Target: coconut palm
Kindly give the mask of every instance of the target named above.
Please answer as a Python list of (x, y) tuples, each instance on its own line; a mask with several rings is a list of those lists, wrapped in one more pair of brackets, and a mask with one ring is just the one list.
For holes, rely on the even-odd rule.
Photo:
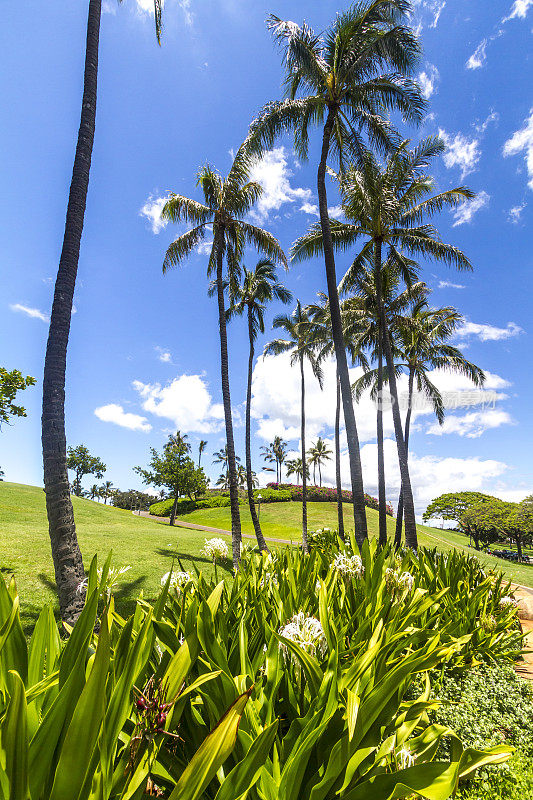
[[(413, 306), (410, 315), (399, 319), (397, 326), (397, 340), (400, 353), (400, 365), (406, 369), (408, 376), (408, 398), (404, 432), (406, 454), (408, 458), (408, 448), (414, 389), (423, 394), (432, 405), (439, 424), (443, 425), (445, 409), (442, 397), (438, 389), (428, 376), (429, 371), (437, 369), (457, 373), (468, 377), (475, 386), (482, 387), (486, 379), (482, 369), (466, 359), (460, 350), (447, 342), (464, 320), (463, 316), (452, 307), (433, 309), (428, 306), (427, 301), (423, 299)], [(395, 544), (398, 548), (401, 543), (403, 508), (403, 495), (400, 491), (396, 521)]]
[[(268, 550), (261, 529), (255, 506), (253, 488), (251, 454), (251, 403), (253, 364), (257, 335), (264, 332), (264, 315), (266, 304), (275, 300), (287, 303), (291, 300), (292, 296), (289, 290), (278, 282), (275, 265), (270, 259), (261, 259), (252, 272), (243, 267), (241, 282), (232, 288), (232, 304), (228, 311), (228, 317), (246, 314), (249, 344), (246, 405), (245, 441), (246, 455), (247, 492), (251, 517), (260, 550)], [(281, 465), (285, 459), (286, 443), (277, 436), (272, 444), (272, 451), (276, 464), (278, 483), (281, 477)]]
[[(86, 204), (96, 119), (99, 42), (102, 0), (89, 0), (81, 116), (68, 201), (62, 248), (55, 286), (44, 367), (42, 415), (42, 441), (46, 506), (61, 618), (72, 626), (83, 607), (85, 595), (83, 588), (85, 575), (82, 557), (77, 538), (66, 463), (65, 398), (65, 382), (66, 360), (73, 302)], [(156, 34), (159, 42), (163, 0), (154, 0)]]
[[(287, 476), (295, 475), (298, 479), (303, 480), (303, 470), (302, 459), (298, 457), (294, 459), (287, 460), (286, 464), (287, 470)], [(306, 479), (308, 480), (310, 477), (310, 473), (308, 464), (306, 463), (305, 467)]]
[[(316, 353), (316, 345), (312, 340), (312, 322), (306, 309), (303, 308), (298, 300), (296, 308), (292, 315), (279, 315), (274, 319), (273, 328), (284, 330), (287, 335), (287, 339), (275, 339), (265, 347), (265, 354), (278, 355), (284, 353), (291, 353), (291, 365), (298, 364), (300, 369), (301, 387), (301, 446), (302, 460), (305, 461), (306, 452), (305, 435), (305, 387), (304, 362), (307, 360), (311, 367), (312, 372), (322, 388), (323, 376), (321, 366)], [(307, 527), (307, 470), (302, 468), (302, 545), (304, 552), (308, 552)]]
[[(228, 482), (228, 489), (229, 487), (229, 453), (227, 444), (222, 448), (213, 454), (213, 464), (221, 464), (223, 468), (224, 474)], [(235, 462), (238, 464), (241, 460), (239, 456), (235, 455)]]
[[(328, 298), (324, 293), (318, 292), (319, 303), (307, 306), (313, 322), (312, 331), (313, 338), (319, 346), (319, 357), (321, 361), (334, 355), (335, 351)], [(343, 336), (347, 351), (352, 364), (359, 363), (364, 369), (368, 369), (368, 364), (358, 344), (361, 324), (359, 313), (353, 314), (349, 305), (344, 301), (341, 305), (341, 314), (343, 329)], [(336, 368), (336, 406), (334, 432), (335, 450), (338, 529), (340, 537), (344, 539), (344, 524), (340, 456), (340, 426), (341, 404), (341, 389), (338, 368)]]
[[(364, 374), (354, 383), (355, 396), (358, 401), (366, 388), (372, 387), (371, 397), (376, 401), (378, 481), (379, 544), (384, 545), (387, 539), (387, 520), (384, 451), (383, 412), (385, 403), (384, 384), (388, 384), (388, 371), (383, 369), (383, 352), (380, 320), (377, 299), (376, 274), (372, 264), (368, 262), (361, 265), (356, 277), (351, 282), (352, 297), (345, 302), (350, 305), (354, 314), (361, 313), (360, 347), (369, 351), (372, 359), (377, 363), (377, 369), (373, 370), (366, 369)], [(381, 293), (388, 329), (393, 333), (402, 314), (406, 312), (414, 302), (426, 296), (427, 284), (415, 280), (417, 263), (404, 258), (401, 268), (395, 259), (388, 259), (381, 271)], [(404, 289), (400, 290), (401, 278), (408, 270), (409, 285)], [(396, 370), (399, 377), (402, 371), (397, 365)], [(341, 284), (341, 293), (345, 286), (344, 280)], [(395, 356), (393, 336), (393, 355)]]
[[(386, 325), (381, 294), (381, 279), (383, 247), (388, 249), (387, 257), (396, 260), (404, 272), (404, 278), (408, 284), (412, 279), (412, 262), (406, 259), (404, 253), (416, 257), (422, 256), (463, 269), (471, 269), (470, 262), (458, 248), (442, 242), (434, 226), (426, 221), (447, 207), (453, 207), (473, 197), (473, 193), (465, 187), (458, 187), (433, 195), (434, 181), (426, 172), (431, 160), (443, 152), (445, 144), (437, 137), (429, 137), (410, 151), (407, 140), (403, 141), (382, 164), (370, 150), (360, 154), (360, 163), (349, 167), (339, 178), (343, 213), (347, 222), (332, 222), (331, 229), (335, 246), (344, 250), (365, 241), (343, 282), (347, 290), (365, 262), (371, 259), (376, 275), (378, 313), (381, 321), (381, 341), (388, 370), (394, 426), (403, 491), (406, 535), (406, 544), (415, 550), (417, 546), (417, 537), (414, 505), (398, 401), (391, 341)], [(323, 250), (323, 235), (320, 225), (314, 225), (307, 234), (295, 243), (292, 258), (307, 258)]]
[(316, 443), (312, 444), (308, 452), (309, 456), (309, 463), (313, 465), (313, 479), (316, 486), (316, 476), (315, 474), (317, 466), (319, 473), (319, 485), (322, 486), (321, 468), (323, 463), (331, 459), (332, 452), (322, 438), (323, 437), (318, 437)]
[(208, 443), (206, 440), (200, 440), (198, 448), (198, 468), (200, 467), (201, 461), (201, 457)]
[(262, 468), (265, 471), (272, 472), (276, 471), (276, 481), (277, 481), (278, 470), (276, 457), (273, 450), (273, 443), (268, 444), (270, 445), (265, 445), (260, 448), (261, 455), (263, 459), (267, 464), (276, 463), (276, 470), (271, 467), (266, 466)]
[(104, 503), (107, 504), (107, 501), (112, 494), (113, 490), (113, 483), (110, 481), (105, 481), (100, 488), (100, 494), (104, 499)]
[(337, 156), (341, 167), (346, 158), (359, 159), (365, 134), (381, 149), (389, 147), (392, 129), (382, 116), (389, 109), (399, 111), (406, 120), (415, 122), (421, 119), (425, 105), (418, 86), (405, 76), (412, 72), (418, 60), (420, 50), (417, 38), (405, 25), (412, 5), (405, 0), (364, 0), (353, 5), (345, 12), (337, 14), (332, 24), (321, 34), (316, 34), (305, 22), (302, 26), (270, 16), (269, 27), (282, 49), (286, 75), (287, 99), (269, 104), (252, 126), (247, 146), (256, 153), (271, 147), (279, 135), (290, 130), (294, 131), (295, 148), (300, 158), (307, 159), (309, 126), (321, 125), (322, 145), (317, 177), (320, 224), (325, 242), (323, 251), (336, 357), (340, 379), (350, 465), (355, 529), (355, 534), (360, 546), (367, 535), (367, 527), (359, 443), (352, 398), (337, 286), (334, 251), (328, 208), (326, 185), (326, 168), (330, 152)]
[(93, 484), (88, 491), (87, 494), (90, 498), (93, 501), (101, 496), (101, 487), (95, 484)]
[[(167, 249), (163, 265), (163, 272), (182, 263), (206, 236), (208, 228), (212, 228), (213, 240), (207, 271), (209, 276), (215, 274), (219, 324), (221, 378), (228, 457), (228, 473), (231, 508), (233, 565), (237, 566), (240, 560), (241, 529), (229, 378), (225, 299), (224, 292), (226, 287), (236, 281), (243, 252), (246, 245), (251, 245), (275, 262), (287, 265), (285, 254), (275, 237), (265, 230), (251, 224), (244, 219), (262, 193), (262, 187), (248, 178), (254, 160), (242, 146), (236, 154), (226, 179), (207, 165), (200, 169), (197, 180), (205, 198), (203, 203), (172, 193), (163, 207), (162, 217), (176, 223), (192, 223), (194, 227), (178, 237)], [(227, 262), (228, 276), (224, 278), (224, 256)]]

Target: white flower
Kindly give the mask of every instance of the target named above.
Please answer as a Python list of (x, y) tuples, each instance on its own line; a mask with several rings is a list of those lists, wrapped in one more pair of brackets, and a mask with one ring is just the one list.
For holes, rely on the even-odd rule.
[(400, 573), (399, 571), (392, 568), (387, 568), (385, 571), (385, 576), (386, 586), (393, 591), (411, 591), (414, 585), (415, 577), (407, 571)]
[(202, 554), (214, 561), (218, 559), (224, 559), (228, 557), (228, 548), (227, 543), (222, 539), (216, 537), (209, 540), (205, 539), (205, 544), (202, 550)]
[[(189, 572), (178, 571), (173, 573), (170, 578), (169, 588), (174, 588), (179, 596), (183, 587), (191, 581), (191, 576)], [(161, 579), (161, 585), (164, 586), (169, 578), (170, 573), (168, 571)]]
[[(113, 588), (119, 583), (122, 576), (131, 569), (131, 566), (123, 566), (119, 568), (111, 566), (108, 571), (104, 589), (109, 597)], [(101, 581), (103, 572), (102, 568), (98, 568), (97, 571), (99, 581)]]
[(276, 574), (271, 572), (265, 572), (261, 579), (259, 583), (259, 588), (264, 589), (269, 589), (273, 586), (278, 586), (278, 578)]
[(361, 578), (364, 572), (364, 567), (361, 559), (359, 555), (348, 556), (344, 553), (338, 552), (331, 565), (331, 568), (337, 571), (344, 577), (350, 577)]
[[(281, 636), (292, 641), (302, 649), (314, 656), (318, 655), (323, 656), (327, 649), (327, 644), (324, 632), (320, 621), (302, 611), (292, 617), (290, 621), (278, 631)], [(300, 671), (299, 662), (292, 656), (285, 644), (280, 644), (280, 648), (285, 660), (292, 660), (295, 664), (298, 674)]]
[(499, 605), (501, 608), (508, 609), (511, 607), (517, 608), (517, 601), (513, 598), (509, 596), (505, 596), (500, 599)]
[(315, 590), (317, 593), (319, 592), (321, 587), (321, 583), (320, 579), (317, 579), (316, 582), (315, 586)]
[(82, 594), (85, 589), (87, 588), (88, 584), (88, 578), (84, 578), (78, 585), (76, 589), (76, 593), (78, 594)]
[(416, 760), (416, 756), (413, 755), (410, 750), (404, 747), (397, 753), (397, 757), (399, 768), (403, 770), (409, 767), (413, 766)]

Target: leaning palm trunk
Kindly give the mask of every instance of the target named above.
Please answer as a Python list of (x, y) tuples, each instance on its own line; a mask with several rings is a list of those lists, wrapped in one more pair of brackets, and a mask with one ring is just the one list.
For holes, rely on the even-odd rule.
[(86, 203), (95, 127), (97, 92), (99, 36), (101, 13), (101, 0), (90, 0), (88, 16), (84, 84), (81, 117), (68, 202), (62, 250), (56, 281), (45, 360), (43, 383), (42, 430), (44, 483), (49, 530), (61, 618), (70, 625), (75, 622), (84, 605), (84, 592), (77, 591), (85, 576), (81, 552), (77, 540), (73, 509), (70, 496), (66, 459), (65, 406), (65, 379), (67, 350), (73, 301)]
[[(398, 399), (398, 393), (390, 340), (383, 306), (380, 293), (378, 297), (379, 308), (378, 306), (379, 321), (389, 378), (393, 420), (397, 448), (403, 498), (405, 522), (405, 535), (406, 545), (412, 549), (416, 550), (418, 546), (414, 504), (408, 466), (406, 450)], [(375, 241), (375, 261), (376, 275), (381, 282), (381, 241)]]
[(343, 332), (337, 285), (332, 237), (327, 205), (327, 196), (325, 179), (327, 160), (334, 121), (334, 113), (330, 110), (324, 127), (322, 149), (317, 178), (320, 217), (332, 330), (338, 372), (340, 381), (350, 466), (355, 533), (357, 543), (360, 548), (367, 537), (367, 529), (362, 472), (359, 444)]
[(340, 417), (341, 395), (340, 379), (337, 370), (336, 379), (336, 404), (335, 427), (335, 446), (336, 478), (337, 507), (338, 519), (338, 533), (343, 541), (345, 537), (343, 511), (341, 472), (340, 455)]
[(221, 379), (228, 458), (227, 469), (227, 476), (229, 485), (231, 514), (233, 566), (237, 567), (240, 562), (241, 530), (237, 475), (233, 431), (230, 392), (226, 321), (223, 276), (223, 253), (219, 235), (217, 246), (216, 257), (217, 270), (216, 277), (218, 306), (221, 361)]
[[(408, 460), (408, 449), (410, 429), (410, 423), (412, 408), (412, 401), (414, 381), (414, 372), (410, 368), (409, 377), (408, 402), (408, 406), (405, 423), (404, 435), (406, 454)], [(400, 489), (397, 512), (395, 536), (395, 547), (399, 548), (401, 544), (403, 517), (403, 491)]]
[(245, 434), (247, 494), (251, 517), (260, 551), (269, 551), (261, 529), (260, 524), (256, 510), (253, 489), (251, 454), (251, 404), (252, 382), (254, 350), (254, 343), (251, 311), (251, 307), (248, 305), (249, 355), (247, 385)]
[(305, 455), (306, 451), (305, 440), (305, 389), (304, 366), (303, 357), (300, 357), (301, 387), (301, 441), (302, 463), (302, 548), (305, 553), (309, 552), (307, 533), (307, 487), (306, 464)]
[[(380, 327), (378, 324), (378, 361), (377, 394), (378, 403), (377, 414), (377, 443), (378, 477), (378, 509), (379, 529), (378, 540), (380, 545), (385, 545), (387, 540), (386, 500), (385, 479), (384, 454), (383, 419), (383, 366), (382, 337)], [(381, 287), (379, 284), (377, 289), (378, 299), (381, 295)]]

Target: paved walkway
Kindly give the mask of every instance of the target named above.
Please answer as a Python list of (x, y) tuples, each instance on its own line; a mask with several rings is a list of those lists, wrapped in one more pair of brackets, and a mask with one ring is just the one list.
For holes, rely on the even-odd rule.
[[(231, 531), (214, 527), (206, 526), (194, 523), (190, 523), (177, 519), (176, 518), (174, 525), (176, 527), (180, 527), (205, 532), (213, 533), (220, 535), (231, 537)], [(143, 511), (134, 511), (132, 514), (161, 523), (164, 518), (159, 516), (151, 515), (147, 512)], [(284, 539), (265, 537), (266, 542), (290, 545), (296, 542)], [(256, 540), (255, 534), (246, 534), (242, 533), (242, 538)]]

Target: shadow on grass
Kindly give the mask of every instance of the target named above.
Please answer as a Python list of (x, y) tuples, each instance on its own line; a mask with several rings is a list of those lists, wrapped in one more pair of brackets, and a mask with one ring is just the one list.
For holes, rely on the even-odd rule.
[[(189, 552), (183, 552), (176, 549), (168, 548), (157, 548), (155, 551), (158, 555), (173, 559), (184, 566), (184, 562), (189, 562), (196, 565), (201, 564), (212, 566), (213, 564), (212, 560), (203, 555), (193, 555)], [(218, 563), (216, 568), (231, 575), (232, 571), (231, 559), (226, 559), (224, 563)]]

